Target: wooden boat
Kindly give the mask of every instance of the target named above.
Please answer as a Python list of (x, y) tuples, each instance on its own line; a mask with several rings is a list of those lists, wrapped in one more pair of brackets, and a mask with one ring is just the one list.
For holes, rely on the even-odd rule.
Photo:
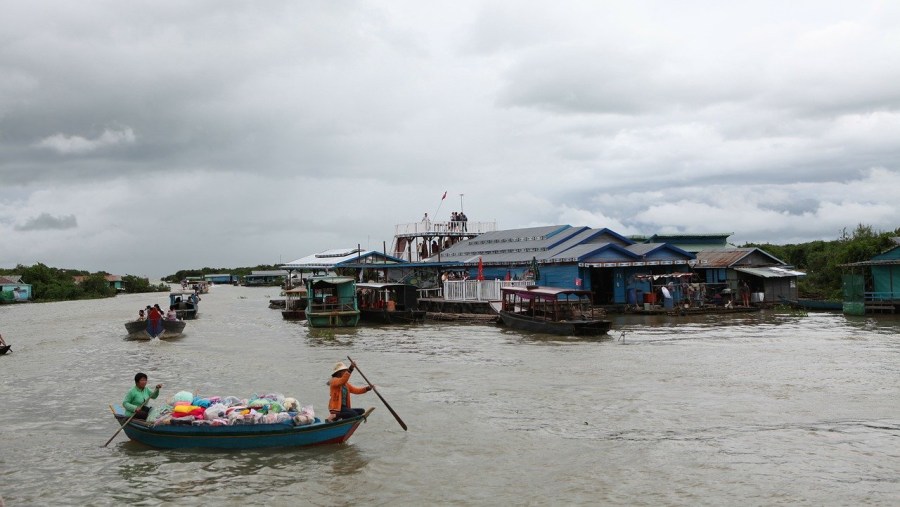
[[(144, 421), (133, 419), (124, 427), (124, 432), (130, 439), (152, 447), (170, 449), (197, 448), (230, 449), (248, 449), (272, 447), (296, 447), (343, 443), (349, 439), (361, 423), (365, 421), (374, 408), (369, 408), (363, 415), (334, 422), (326, 422), (316, 418), (312, 424), (297, 427), (290, 423), (216, 426), (170, 425), (155, 426)], [(120, 426), (128, 419), (123, 408), (117, 405), (113, 409), (113, 413)]]
[(814, 299), (805, 299), (801, 298), (796, 300), (789, 300), (783, 297), (779, 297), (780, 303), (796, 308), (814, 311), (843, 311), (843, 302), (839, 301), (834, 301)]
[(199, 315), (199, 303), (200, 299), (196, 292), (192, 291), (176, 291), (170, 293), (169, 297), (170, 301), (170, 306), (174, 306), (176, 310), (176, 314), (179, 320), (191, 320), (196, 319)]
[(142, 321), (136, 321), (126, 322), (125, 326), (130, 338), (147, 340), (158, 337), (161, 339), (180, 337), (187, 323), (182, 320), (178, 320), (172, 321), (163, 319), (159, 321), (160, 326), (154, 328), (150, 319)]
[(307, 289), (301, 286), (289, 289), (284, 291), (285, 297), (284, 304), (284, 308), (281, 313), (284, 320), (302, 320), (306, 318), (306, 303)]
[(418, 309), (418, 288), (414, 285), (398, 283), (358, 283), (356, 287), (357, 297), (360, 313), (360, 320), (367, 322), (391, 324), (406, 323), (420, 323), (425, 321), (426, 311)]
[(561, 335), (604, 335), (611, 329), (611, 321), (595, 318), (590, 291), (548, 287), (529, 286), (527, 287), (501, 287), (502, 305), (499, 314), (504, 324), (514, 329)]
[(355, 327), (359, 320), (360, 314), (357, 303), (354, 278), (350, 277), (330, 276), (320, 276), (307, 279), (307, 299), (306, 316), (309, 326), (318, 328), (337, 327)]
[(11, 346), (9, 345), (2, 345), (4, 346), (0, 346), (0, 355), (4, 355), (8, 352), (11, 351)]

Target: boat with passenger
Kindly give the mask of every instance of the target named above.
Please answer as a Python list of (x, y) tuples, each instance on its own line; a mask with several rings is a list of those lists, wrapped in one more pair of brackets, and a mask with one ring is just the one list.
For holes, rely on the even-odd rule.
[(293, 419), (288, 418), (281, 422), (268, 423), (238, 424), (194, 424), (192, 420), (185, 424), (157, 424), (128, 417), (122, 406), (110, 406), (116, 419), (129, 439), (151, 447), (169, 449), (201, 448), (226, 449), (282, 448), (344, 443), (350, 438), (362, 422), (366, 421), (374, 408), (370, 408), (361, 415), (355, 417), (333, 421), (325, 421), (317, 417), (313, 418), (309, 424), (297, 425)]
[(415, 285), (400, 283), (358, 283), (356, 287), (357, 296), (360, 313), (360, 320), (366, 322), (390, 324), (420, 323), (425, 321), (426, 311), (418, 309), (418, 289)]
[(598, 317), (591, 303), (591, 291), (573, 289), (535, 286), (510, 286), (501, 288), (501, 305), (498, 313), (503, 323), (510, 328), (522, 330), (560, 335), (583, 335), (594, 336), (606, 334), (611, 329), (611, 322)]
[(198, 318), (199, 314), (199, 303), (200, 299), (196, 291), (184, 290), (182, 291), (174, 291), (169, 294), (170, 306), (175, 306), (176, 315), (179, 320), (192, 320)]
[(187, 324), (182, 320), (170, 320), (160, 319), (154, 322), (148, 318), (147, 320), (141, 320), (126, 322), (125, 325), (129, 338), (135, 339), (148, 340), (155, 338), (166, 339), (180, 337)]
[(307, 297), (306, 316), (309, 326), (318, 328), (339, 327), (354, 327), (358, 324), (360, 313), (357, 304), (355, 285), (355, 279), (351, 277), (335, 276), (316, 276), (307, 279)]

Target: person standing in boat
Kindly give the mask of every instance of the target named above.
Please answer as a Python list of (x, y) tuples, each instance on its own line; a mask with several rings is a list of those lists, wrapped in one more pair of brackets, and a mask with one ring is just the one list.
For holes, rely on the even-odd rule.
[[(144, 403), (150, 399), (156, 399), (163, 384), (157, 384), (155, 390), (151, 391), (147, 386), (148, 376), (140, 371), (134, 376), (135, 386), (131, 388), (124, 398), (122, 405), (126, 412), (126, 416), (130, 417), (133, 413), (135, 419), (139, 419), (146, 420), (151, 408)], [(139, 411), (137, 407), (141, 407)]]
[(371, 390), (373, 386), (358, 387), (348, 383), (356, 363), (351, 362), (351, 366), (347, 367), (343, 362), (339, 362), (334, 366), (332, 377), (327, 383), (330, 388), (329, 413), (330, 412), (329, 420), (337, 420), (355, 417), (364, 414), (364, 409), (352, 409), (350, 399), (350, 393), (355, 394), (363, 394)]

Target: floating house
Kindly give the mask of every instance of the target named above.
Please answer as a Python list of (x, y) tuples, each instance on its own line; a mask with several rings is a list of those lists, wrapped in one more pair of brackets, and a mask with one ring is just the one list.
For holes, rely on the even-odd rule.
[(206, 282), (216, 284), (235, 284), (239, 283), (240, 279), (239, 275), (225, 274), (208, 274), (203, 277)]
[(292, 275), (296, 271), (302, 279), (304, 273), (315, 275), (321, 274), (334, 273), (339, 269), (356, 269), (361, 273), (369, 269), (382, 270), (405, 263), (405, 260), (374, 250), (365, 250), (358, 248), (334, 249), (328, 250), (297, 259), (281, 266), (284, 270)]
[(21, 275), (4, 275), (0, 277), (0, 303), (7, 303), (26, 302), (32, 300), (32, 286), (21, 281)]
[(862, 315), (866, 313), (888, 312), (894, 313), (900, 310), (900, 237), (893, 237), (894, 246), (866, 261), (843, 265), (850, 270), (843, 278), (844, 298), (844, 313), (854, 315)]
[[(532, 280), (535, 285), (590, 290), (595, 304), (633, 304), (644, 300), (643, 294), (653, 294), (654, 276), (691, 276), (690, 268), (695, 258), (693, 254), (671, 245), (662, 243), (638, 243), (611, 230), (565, 225), (550, 226), (485, 232), (474, 238), (461, 242), (442, 252), (440, 264), (447, 270), (462, 271), (470, 278), (509, 280)], [(427, 262), (434, 263), (438, 258), (430, 257)]]
[[(125, 290), (123, 283), (123, 277), (119, 275), (105, 275), (105, 278), (111, 288), (113, 288), (118, 292), (124, 292)], [(90, 276), (77, 275), (79, 276), (73, 276), (74, 282), (79, 285), (81, 283)]]
[(794, 301), (798, 298), (797, 279), (806, 274), (793, 269), (784, 262), (759, 248), (716, 248), (697, 251), (693, 268), (704, 285), (708, 298), (716, 294), (725, 299), (729, 299), (737, 292), (743, 281), (750, 287), (751, 303), (777, 302), (783, 299)]
[(251, 271), (251, 274), (243, 276), (242, 285), (249, 286), (277, 286), (283, 284), (289, 275), (288, 271), (284, 270), (266, 270), (262, 271)]

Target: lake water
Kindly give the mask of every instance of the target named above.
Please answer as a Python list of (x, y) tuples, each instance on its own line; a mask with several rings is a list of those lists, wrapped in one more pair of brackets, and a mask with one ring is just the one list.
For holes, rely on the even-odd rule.
[[(0, 306), (0, 331), (14, 351), (0, 358), (0, 495), (8, 505), (119, 505), (123, 504), (410, 505), (433, 504), (478, 505), (899, 505), (900, 499), (900, 322), (896, 317), (848, 318), (838, 314), (755, 314), (691, 317), (615, 317), (613, 333), (606, 339), (575, 339), (523, 333), (492, 325), (429, 323), (413, 327), (361, 327), (343, 331), (309, 330), (304, 323), (288, 322), (266, 305), (279, 289), (218, 286), (202, 298), (199, 320), (189, 322), (183, 338), (167, 341), (128, 341), (123, 324), (147, 303), (167, 304), (165, 295), (123, 295), (110, 300)], [(129, 441), (123, 432), (107, 447), (101, 447), (118, 427), (107, 405), (121, 402), (137, 371), (148, 372), (150, 384), (163, 383), (162, 398), (184, 389), (209, 396), (278, 392), (314, 406), (320, 416), (327, 412), (327, 381), (334, 363), (351, 356), (410, 428), (405, 433), (373, 393), (353, 397), (355, 407), (378, 407), (347, 444), (306, 449), (249, 451), (154, 450)]]

